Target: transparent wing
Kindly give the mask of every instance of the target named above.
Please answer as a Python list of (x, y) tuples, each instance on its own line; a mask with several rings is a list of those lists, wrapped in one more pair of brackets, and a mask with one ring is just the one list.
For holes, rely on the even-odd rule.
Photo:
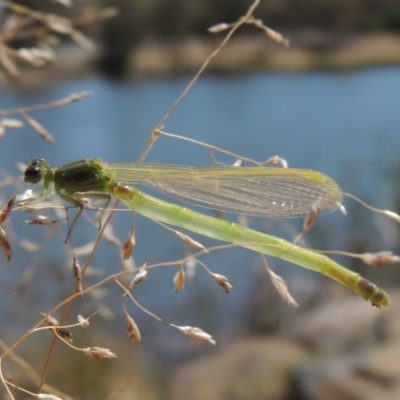
[(142, 163), (108, 164), (104, 163), (103, 168), (117, 181), (126, 185), (133, 185), (142, 184), (171, 197), (213, 209), (252, 215), (274, 217), (296, 217), (308, 215), (313, 204), (319, 202), (322, 212), (329, 212), (338, 209), (342, 202), (342, 192), (336, 182), (326, 175), (312, 170), (254, 167), (222, 167), (218, 166), (204, 167), (191, 167), (162, 164)]

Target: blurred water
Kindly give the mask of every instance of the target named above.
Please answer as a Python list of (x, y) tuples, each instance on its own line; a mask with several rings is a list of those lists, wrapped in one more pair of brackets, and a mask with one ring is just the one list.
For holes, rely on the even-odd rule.
[[(330, 174), (344, 186), (355, 187), (395, 160), (399, 147), (400, 114), (398, 108), (400, 97), (400, 68), (339, 73), (311, 73), (294, 75), (274, 74), (235, 78), (202, 78), (166, 123), (165, 130), (207, 142), (234, 152), (261, 160), (277, 154), (286, 158), (292, 166), (318, 169)], [(6, 167), (18, 160), (29, 158), (31, 152), (36, 156), (44, 157), (56, 164), (87, 157), (100, 157), (110, 161), (133, 161), (137, 159), (152, 130), (187, 83), (186, 79), (172, 81), (126, 82), (119, 84), (93, 79), (65, 83), (37, 92), (2, 91), (0, 95), (0, 108), (4, 109), (26, 105), (49, 102), (75, 92), (88, 91), (92, 93), (92, 97), (80, 103), (47, 111), (40, 111), (33, 114), (56, 138), (56, 145), (52, 146), (39, 140), (29, 129), (9, 135), (2, 143), (0, 150), (2, 165)], [(148, 160), (200, 165), (210, 163), (209, 155), (195, 146), (187, 146), (175, 141), (161, 140), (154, 148)]]
[[(386, 68), (342, 73), (271, 74), (232, 78), (214, 77), (202, 78), (175, 111), (166, 124), (164, 130), (209, 143), (253, 159), (264, 160), (276, 154), (286, 158), (293, 167), (316, 169), (331, 175), (346, 190), (366, 198), (377, 206), (392, 208), (396, 181), (391, 171), (398, 166), (398, 155), (400, 147), (400, 68)], [(15, 162), (29, 159), (31, 155), (46, 158), (55, 165), (87, 157), (99, 157), (110, 162), (129, 162), (138, 158), (152, 130), (187, 84), (186, 78), (169, 81), (127, 82), (116, 84), (94, 78), (60, 84), (35, 92), (1, 91), (0, 96), (0, 109), (50, 102), (76, 92), (89, 91), (93, 95), (83, 102), (33, 114), (55, 137), (56, 145), (50, 145), (39, 139), (30, 128), (10, 133), (1, 141), (0, 156), (2, 168), (16, 174)], [(135, 255), (138, 264), (178, 258), (184, 254), (183, 244), (152, 223), (139, 218), (137, 222), (138, 246)], [(148, 161), (196, 165), (211, 164), (210, 154), (207, 150), (179, 141), (161, 138), (149, 154)], [(216, 254), (210, 262), (215, 269), (231, 275), (236, 291), (236, 300), (247, 296), (250, 284), (242, 277), (257, 255), (236, 250)], [(148, 304), (162, 306), (164, 296), (171, 291), (174, 269), (165, 272), (169, 280), (166, 284), (163, 274), (153, 278), (154, 291), (147, 293)], [(118, 264), (118, 254), (107, 246), (93, 262), (104, 267)], [(335, 232), (334, 226), (344, 217), (337, 213), (321, 219), (322, 231)], [(117, 218), (117, 226), (123, 239), (129, 228), (125, 214)], [(48, 247), (48, 268), (56, 268), (59, 256), (54, 249)], [(78, 242), (84, 242), (87, 234), (96, 234), (91, 227), (83, 227), (75, 233)], [(17, 279), (24, 267), (20, 250), (13, 261)], [(37, 235), (39, 227), (23, 227), (23, 235)], [(4, 198), (14, 189), (6, 186), (2, 189)], [(27, 215), (21, 215), (15, 225), (22, 224)], [(334, 235), (333, 241), (342, 244), (340, 235)], [(200, 239), (206, 246), (215, 243), (207, 239)], [(385, 239), (390, 246), (392, 235)], [(220, 296), (216, 291), (211, 298)], [(234, 302), (229, 307), (236, 307), (238, 303)]]

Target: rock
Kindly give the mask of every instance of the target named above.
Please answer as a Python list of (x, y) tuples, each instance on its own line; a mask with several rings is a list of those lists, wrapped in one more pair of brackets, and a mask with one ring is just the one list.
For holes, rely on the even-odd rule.
[(296, 366), (295, 380), (298, 393), (301, 398), (313, 400), (321, 399), (328, 400), (334, 399), (375, 400), (375, 399), (396, 400), (400, 399), (400, 365), (399, 361), (400, 351), (400, 297), (398, 293), (391, 296), (391, 303), (389, 307), (380, 310), (370, 307), (365, 307), (365, 303), (354, 297), (327, 304), (311, 312), (300, 316), (290, 331), (291, 336), (313, 347), (314, 360)]
[(178, 369), (171, 379), (169, 398), (176, 400), (216, 400), (220, 399), (261, 400), (284, 400), (290, 395), (290, 372), (296, 364), (300, 362), (306, 355), (305, 351), (295, 344), (283, 339), (269, 337), (271, 338), (251, 338), (243, 339), (231, 344), (219, 352), (184, 365)]
[(399, 337), (400, 331), (400, 293), (391, 295), (391, 303), (388, 307), (379, 309), (371, 306), (358, 297), (354, 296), (335, 301), (331, 301), (309, 312), (302, 314), (289, 326), (284, 329), (290, 337), (324, 354), (354, 351), (394, 337)]
[(361, 351), (357, 353), (305, 364), (299, 366), (295, 375), (299, 394), (303, 399), (316, 400), (322, 399), (327, 400), (345, 399), (350, 400), (377, 400), (381, 399), (390, 400), (400, 400), (400, 365), (398, 361), (400, 352), (400, 340), (393, 343), (382, 344), (367, 351)]

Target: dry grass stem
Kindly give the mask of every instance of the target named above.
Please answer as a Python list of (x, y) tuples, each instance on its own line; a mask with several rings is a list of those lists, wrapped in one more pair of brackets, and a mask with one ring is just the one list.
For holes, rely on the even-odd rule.
[(78, 315), (77, 318), (79, 323), (82, 327), (86, 329), (87, 328), (88, 328), (90, 324), (89, 319), (85, 319), (82, 315)]
[[(75, 27), (79, 25), (86, 25), (95, 21), (107, 18), (111, 18), (116, 15), (115, 9), (110, 7), (94, 12), (92, 7), (89, 5), (85, 8), (79, 8), (79, 18), (74, 18), (66, 17), (36, 10), (15, 2), (1, 2), (3, 8), (7, 8), (9, 12), (4, 14), (4, 18), (3, 25), (7, 27), (2, 34), (0, 46), (0, 65), (12, 80), (18, 80), (21, 75), (19, 67), (16, 60), (21, 61), (33, 67), (40, 68), (56, 59), (54, 48), (61, 43), (60, 38), (67, 37), (89, 52), (96, 50), (96, 46), (94, 42), (81, 31)], [(26, 43), (27, 38), (32, 47), (15, 49), (15, 42), (22, 39)], [(70, 0), (59, 0), (56, 2), (72, 9), (73, 4)]]
[(393, 220), (398, 223), (400, 223), (400, 215), (392, 211), (388, 210), (379, 210), (378, 212), (382, 213), (383, 214)]
[(243, 161), (248, 162), (257, 166), (264, 166), (264, 164), (256, 161), (250, 158), (243, 157), (237, 154), (209, 144), (198, 140), (171, 133), (160, 131), (160, 134), (164, 136), (180, 140), (194, 144), (200, 146), (207, 148), (212, 152), (218, 152), (232, 157), (236, 159), (240, 159)]
[(334, 254), (343, 255), (348, 257), (357, 258), (361, 260), (366, 264), (372, 266), (378, 266), (378, 267), (390, 264), (399, 263), (400, 261), (400, 256), (396, 255), (391, 251), (382, 251), (375, 253), (354, 253), (338, 250), (316, 250), (319, 252), (325, 254)]
[(39, 135), (40, 137), (49, 143), (52, 144), (56, 141), (55, 140), (53, 136), (36, 120), (24, 112), (19, 113), (28, 123)]
[(51, 330), (53, 330), (55, 334), (64, 340), (70, 343), (74, 342), (73, 341), (72, 338), (72, 334), (65, 328), (60, 326), (59, 322), (53, 317), (50, 315), (41, 313), (42, 318), (43, 317), (45, 322), (48, 327), (55, 328)]
[(370, 210), (384, 215), (398, 223), (400, 223), (400, 215), (390, 210), (384, 210), (373, 207), (368, 204), (359, 198), (349, 193), (343, 193), (343, 195), (351, 198), (356, 201), (362, 205), (366, 208)]
[(124, 291), (124, 295), (123, 296), (129, 297), (135, 305), (145, 313), (160, 322), (167, 324), (166, 322), (165, 322), (159, 317), (155, 314), (151, 312), (141, 305), (133, 296), (124, 286), (121, 282), (118, 281), (114, 275), (114, 280), (117, 284)]
[(10, 56), (10, 49), (6, 46), (0, 43), (0, 64), (1, 66), (4, 70), (13, 80), (17, 80), (20, 76), (19, 71), (15, 62), (14, 62)]
[[(47, 103), (41, 104), (36, 104), (32, 106), (24, 106), (12, 109), (4, 110), (0, 110), (0, 115), (8, 115), (26, 113), (41, 110), (48, 110), (52, 108), (66, 106), (83, 100), (92, 95), (90, 92), (84, 91), (83, 92), (75, 93), (67, 96), (67, 97)], [(24, 165), (22, 170), (24, 170), (26, 166)]]
[(62, 398), (51, 394), (39, 393), (41, 394), (37, 394), (36, 397), (41, 400), (63, 400)]
[(112, 225), (107, 223), (108, 224), (102, 224), (102, 238), (106, 240), (108, 243), (117, 248), (120, 249), (124, 246), (123, 245), (121, 241), (115, 233)]
[(2, 358), (0, 358), (0, 378), (7, 392), (10, 397), (10, 399), (14, 400), (14, 397), (11, 392), (8, 386), (8, 382), (5, 379), (3, 375), (2, 366)]
[(234, 34), (248, 19), (252, 17), (253, 13), (260, 3), (260, 0), (256, 0), (250, 6), (245, 15), (238, 20), (232, 27), (221, 43), (210, 55), (204, 62), (195, 75), (177, 99), (170, 108), (162, 119), (155, 128), (144, 149), (138, 161), (143, 161), (159, 136), (160, 131), (173, 112), (176, 108), (186, 96), (213, 59), (219, 54), (229, 41)]

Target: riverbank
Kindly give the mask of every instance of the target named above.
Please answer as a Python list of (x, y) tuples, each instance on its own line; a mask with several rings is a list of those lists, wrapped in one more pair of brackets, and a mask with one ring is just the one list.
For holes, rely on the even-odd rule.
[[(219, 56), (208, 66), (207, 73), (247, 73), (263, 71), (273, 71), (296, 72), (325, 69), (338, 70), (400, 64), (400, 35), (392, 34), (358, 35), (351, 36), (333, 37), (312, 32), (303, 32), (299, 34), (290, 35), (290, 47), (284, 47), (268, 41), (264, 36), (248, 37), (238, 37), (232, 40)], [(147, 43), (140, 46), (130, 58), (130, 69), (135, 75), (146, 76), (172, 75), (195, 72), (217, 46), (216, 42), (200, 40), (193, 38), (178, 43), (163, 45)]]
[[(220, 54), (207, 68), (206, 74), (242, 74), (266, 71), (299, 72), (310, 70), (342, 70), (400, 64), (400, 34), (386, 33), (363, 35), (332, 35), (303, 31), (299, 33), (286, 34), (290, 41), (290, 47), (284, 47), (270, 41), (263, 35), (233, 38)], [(190, 38), (177, 42), (164, 43), (154, 42), (144, 42), (137, 47), (128, 58), (127, 77), (145, 79), (163, 77), (173, 77), (195, 73), (220, 42), (221, 38), (213, 37), (209, 40), (202, 38)], [(98, 74), (95, 67), (100, 50), (90, 53), (83, 50), (74, 45), (65, 45), (57, 50), (57, 58), (52, 64), (40, 69), (25, 68), (21, 70), (21, 80), (18, 86), (25, 89), (34, 89), (62, 80), (75, 79)], [(0, 75), (0, 86), (10, 85), (5, 76)]]

